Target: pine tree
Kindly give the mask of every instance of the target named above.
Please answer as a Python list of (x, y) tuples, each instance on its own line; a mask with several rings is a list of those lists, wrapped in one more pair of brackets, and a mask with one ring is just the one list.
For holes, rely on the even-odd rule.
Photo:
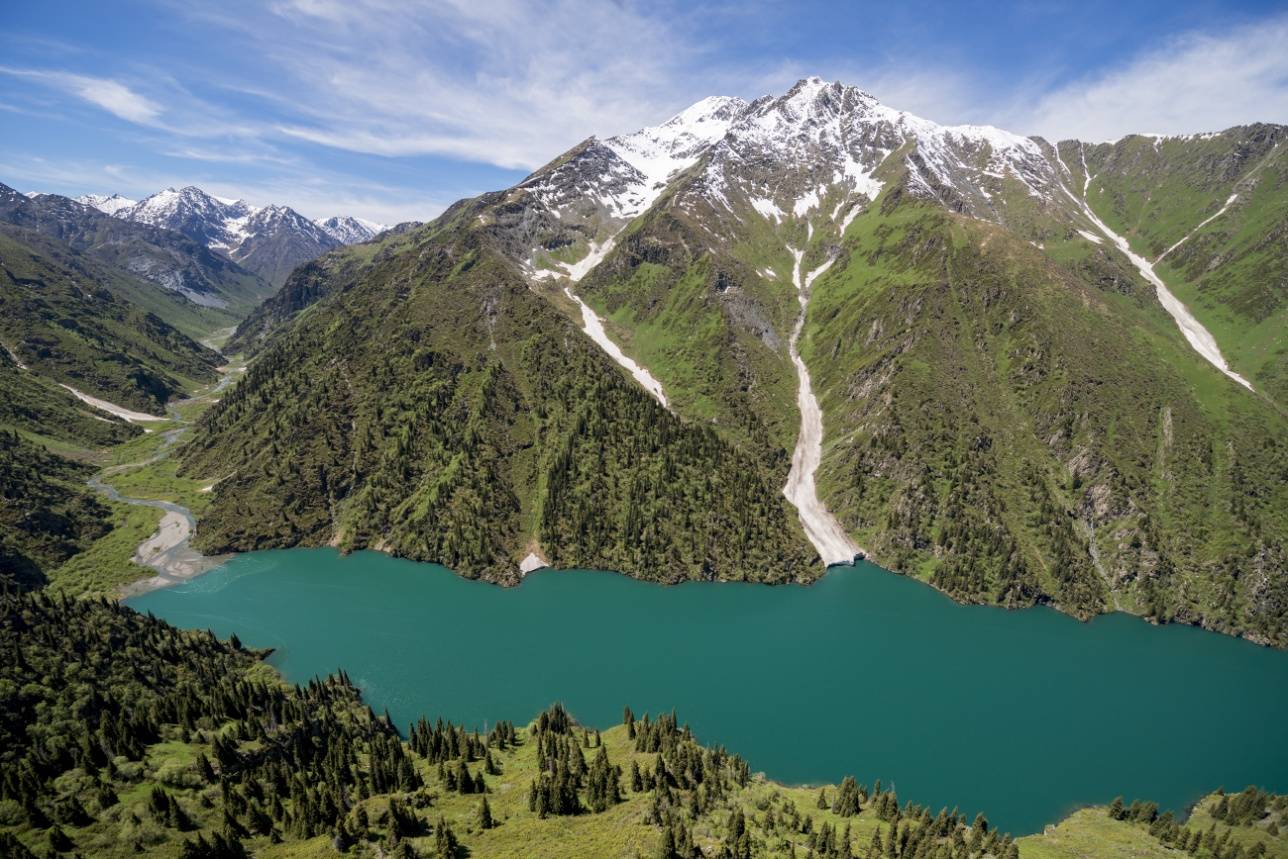
[(49, 844), (52, 850), (59, 853), (66, 852), (72, 849), (74, 845), (71, 839), (65, 833), (59, 825), (56, 824), (49, 829), (48, 836)]
[(479, 811), (479, 824), (482, 830), (491, 830), (495, 825), (487, 798), (484, 795)]

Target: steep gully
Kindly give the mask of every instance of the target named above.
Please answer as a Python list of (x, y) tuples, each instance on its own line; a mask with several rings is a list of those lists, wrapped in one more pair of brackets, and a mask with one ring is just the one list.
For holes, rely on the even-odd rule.
[(1159, 302), (1175, 321), (1186, 340), (1197, 353), (1224, 374), (1250, 390), (1254, 390), (1250, 382), (1229, 367), (1212, 335), (1171, 291), (1155, 272), (1153, 266), (1186, 241), (1196, 232), (1226, 211), (1236, 201), (1237, 193), (1231, 196), (1217, 213), (1205, 220), (1165, 251), (1152, 263), (1133, 252), (1126, 239), (1115, 232), (1096, 215), (1089, 205), (1087, 194), (1093, 178), (1086, 165), (1084, 151), (1083, 156), (1084, 184), (1081, 199), (1061, 184), (1062, 188), (1081, 209), (1084, 215), (1107, 237), (1112, 241), (1146, 280), (1154, 286)]
[(801, 523), (810, 542), (814, 545), (825, 565), (852, 563), (861, 551), (818, 497), (815, 476), (821, 461), (823, 426), (821, 409), (813, 392), (809, 371), (799, 352), (799, 341), (803, 331), (812, 282), (832, 265), (833, 260), (829, 260), (806, 274), (801, 273), (804, 251), (788, 247), (794, 259), (793, 276), (801, 309), (789, 341), (789, 355), (797, 371), (798, 381), (797, 402), (801, 417), (800, 429), (783, 495), (797, 508)]
[[(804, 251), (788, 247), (794, 258), (793, 280), (797, 290), (801, 310), (789, 342), (789, 354), (798, 375), (798, 405), (801, 415), (801, 425), (787, 481), (782, 491), (787, 500), (796, 508), (804, 531), (826, 565), (851, 563), (863, 552), (849, 537), (817, 495), (815, 475), (821, 461), (823, 426), (821, 409), (813, 392), (809, 372), (797, 348), (804, 327), (811, 283), (831, 265), (830, 260), (806, 274), (801, 273)], [(669, 407), (662, 385), (650, 372), (632, 359), (607, 335), (602, 320), (568, 285), (563, 292), (580, 308), (584, 332), (665, 407)], [(563, 265), (569, 281), (577, 282), (607, 255), (614, 243), (610, 240), (601, 245), (593, 245), (585, 258), (575, 265)], [(520, 570), (526, 573), (545, 565), (537, 553), (530, 553), (521, 563)]]

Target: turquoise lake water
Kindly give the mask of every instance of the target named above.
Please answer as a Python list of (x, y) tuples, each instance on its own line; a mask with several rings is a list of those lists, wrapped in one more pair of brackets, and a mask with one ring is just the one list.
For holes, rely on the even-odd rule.
[(704, 743), (725, 745), (769, 777), (790, 783), (838, 782), (845, 774), (895, 785), (902, 800), (985, 813), (994, 824), (1017, 835), (1034, 832), (1080, 806), (1123, 796), (1153, 800), (1176, 811), (1218, 786), (1238, 789), (1250, 783), (1288, 793), (1288, 654), (1184, 626), (1155, 627), (1125, 615), (1108, 615), (1085, 624), (1045, 608), (1017, 611), (959, 605), (921, 584), (867, 564), (835, 569), (812, 587), (695, 583), (666, 588), (599, 571), (541, 571), (511, 590), (462, 579), (443, 568), (365, 552), (343, 557), (325, 548), (248, 553), (189, 583), (129, 600), (178, 626), (234, 633), (250, 646), (276, 648), (271, 661), (293, 682), (345, 668), (377, 713), (387, 707), (400, 728), (423, 714), (481, 726), (501, 718), (524, 724), (552, 701), (563, 701), (582, 723), (603, 728), (619, 722), (624, 704), (638, 713), (675, 709)]

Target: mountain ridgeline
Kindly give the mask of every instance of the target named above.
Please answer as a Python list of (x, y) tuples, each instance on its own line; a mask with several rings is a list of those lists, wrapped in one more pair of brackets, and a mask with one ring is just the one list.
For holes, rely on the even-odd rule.
[(310, 220), (284, 205), (252, 206), (244, 201), (217, 198), (192, 185), (179, 189), (169, 188), (136, 202), (118, 196), (87, 195), (78, 199), (80, 203), (126, 222), (149, 225), (179, 233), (228, 258), (262, 278), (274, 287), (279, 286), (295, 267), (337, 247), (367, 241), (386, 228), (382, 225), (349, 216)]
[[(257, 356), (245, 380), (211, 412), (183, 460), (189, 474), (224, 474), (198, 537), (207, 548), (240, 550), (302, 544), (378, 548), (508, 582), (525, 555), (558, 566), (607, 567), (662, 582), (705, 577), (801, 582), (820, 574), (819, 552), (781, 491), (791, 470), (815, 500), (799, 516), (824, 514), (880, 564), (926, 580), (959, 600), (1021, 606), (1043, 601), (1083, 618), (1113, 608), (1288, 644), (1288, 348), (1283, 270), (1288, 252), (1288, 128), (1264, 124), (1181, 138), (1128, 137), (1111, 144), (1055, 143), (979, 126), (945, 127), (887, 107), (862, 90), (809, 78), (778, 98), (704, 100), (656, 128), (579, 145), (512, 188), (456, 204), (433, 223), (332, 253), (296, 271), (281, 293), (243, 324), (236, 342)], [(791, 333), (803, 317), (799, 348), (822, 413), (821, 433), (802, 433)], [(612, 361), (658, 382), (652, 396)]]

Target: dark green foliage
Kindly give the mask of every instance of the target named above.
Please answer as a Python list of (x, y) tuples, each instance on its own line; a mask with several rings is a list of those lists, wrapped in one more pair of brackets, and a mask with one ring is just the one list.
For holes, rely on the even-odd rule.
[(851, 817), (859, 814), (861, 804), (866, 797), (857, 784), (853, 776), (845, 776), (836, 793), (831, 806), (832, 812), (843, 817)]
[(108, 510), (83, 484), (95, 469), (58, 456), (10, 431), (0, 429), (0, 587), (6, 582), (26, 589), (45, 584), (46, 572), (86, 548), (92, 541), (110, 532)]
[(603, 811), (621, 801), (620, 774), (617, 767), (610, 763), (605, 749), (601, 745), (587, 773), (587, 804), (593, 812)]
[(1204, 831), (1177, 821), (1171, 811), (1160, 814), (1156, 803), (1137, 800), (1125, 807), (1121, 798), (1115, 799), (1108, 812), (1113, 819), (1127, 822), (1147, 829), (1150, 835), (1168, 847), (1207, 859), (1255, 859), (1266, 854), (1266, 841), (1261, 837), (1249, 844), (1234, 840), (1232, 836), (1236, 829), (1246, 834), (1262, 834), (1270, 839), (1279, 837), (1279, 828), (1273, 819), (1261, 826), (1271, 814), (1288, 812), (1288, 803), (1283, 796), (1276, 797), (1250, 785), (1238, 794), (1228, 795), (1221, 792), (1216, 800), (1206, 807), (1206, 813), (1226, 827), (1218, 835), (1216, 823)]
[(1239, 793), (1231, 796), (1223, 795), (1211, 813), (1213, 817), (1232, 826), (1245, 826), (1264, 818), (1273, 796), (1253, 786), (1249, 786)]
[(553, 565), (614, 569), (667, 582), (694, 579), (806, 580), (820, 572), (778, 490), (778, 480), (705, 426), (688, 424), (665, 410), (631, 382), (477, 234), (427, 230), (404, 250), (369, 268), (356, 284), (316, 302), (265, 347), (244, 379), (206, 415), (200, 436), (185, 449), (184, 468), (195, 473), (214, 465), (235, 475), (219, 483), (197, 539), (207, 548), (248, 549), (337, 541), (344, 549), (377, 547), (415, 559), (441, 562), (468, 576), (516, 583), (518, 558), (535, 537)]
[[(107, 772), (118, 763), (142, 760), (145, 748), (176, 727), (210, 737), (217, 768), (204, 758), (196, 768), (204, 781), (219, 780), (224, 835), (192, 839), (185, 849), (195, 856), (237, 856), (240, 839), (254, 835), (309, 837), (337, 829), (349, 795), (414, 791), (421, 785), (407, 750), (384, 720), (374, 719), (344, 675), (293, 688), (248, 677), (259, 656), (220, 642), (205, 632), (182, 632), (112, 602), (0, 593), (0, 688), (20, 691), (5, 698), (0, 718), (0, 799), (14, 801), (25, 813), (29, 825), (42, 829), (56, 822), (78, 826), (90, 822), (87, 803), (102, 809), (117, 802), (111, 784), (72, 793), (61, 793), (54, 783), (66, 771)], [(148, 810), (158, 824), (177, 834), (195, 828), (191, 814), (168, 790), (156, 785), (149, 794)], [(414, 815), (400, 814), (391, 800), (391, 814), (400, 832), (419, 830)]]
[(214, 833), (208, 841), (204, 835), (200, 834), (194, 839), (184, 843), (181, 855), (182, 859), (248, 859), (248, 854), (238, 838), (234, 835), (226, 835), (222, 833)]

